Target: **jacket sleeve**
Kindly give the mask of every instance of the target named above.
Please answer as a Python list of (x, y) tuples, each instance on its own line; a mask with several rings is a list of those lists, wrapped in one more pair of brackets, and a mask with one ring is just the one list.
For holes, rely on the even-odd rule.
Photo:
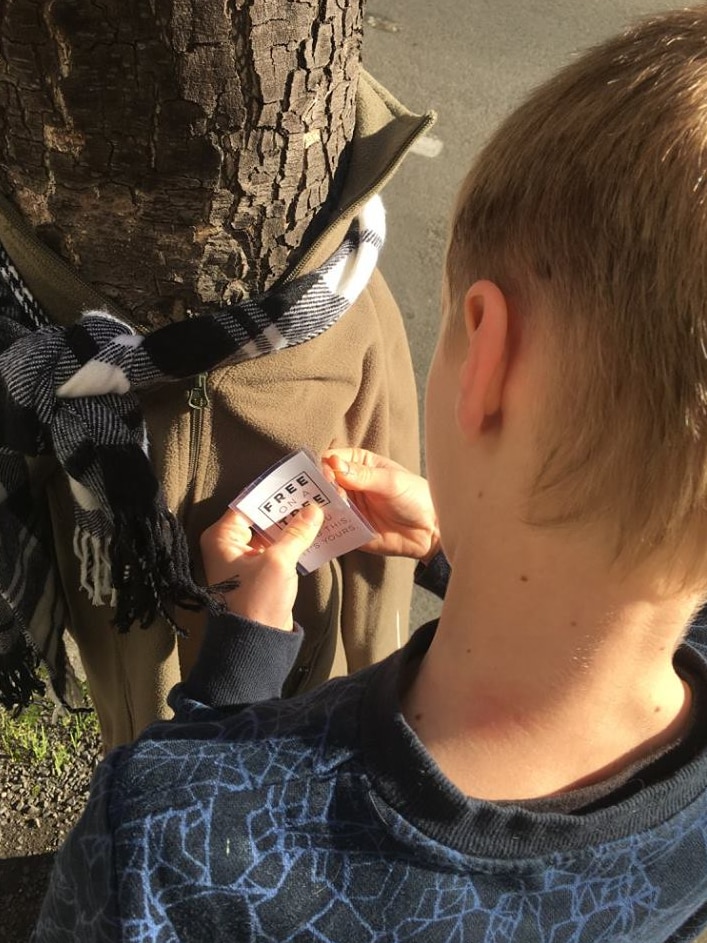
[(116, 750), (96, 769), (89, 799), (85, 811), (57, 854), (46, 894), (31, 943), (121, 943), (118, 891), (114, 865), (114, 841), (108, 813), (114, 770), (122, 755), (122, 750)]
[(234, 614), (227, 614), (209, 619), (201, 648), (195, 664), (186, 680), (175, 686), (169, 696), (169, 702), (175, 713), (175, 721), (203, 719), (203, 707), (227, 710), (281, 696), (283, 685), (294, 663), (303, 639), (302, 629), (298, 626), (291, 632), (269, 627)]

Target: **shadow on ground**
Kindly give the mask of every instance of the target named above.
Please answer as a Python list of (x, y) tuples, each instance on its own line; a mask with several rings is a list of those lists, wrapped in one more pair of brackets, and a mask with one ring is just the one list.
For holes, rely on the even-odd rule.
[(34, 928), (55, 855), (49, 852), (41, 854), (21, 857), (0, 859), (0, 939), (5, 943), (27, 943)]

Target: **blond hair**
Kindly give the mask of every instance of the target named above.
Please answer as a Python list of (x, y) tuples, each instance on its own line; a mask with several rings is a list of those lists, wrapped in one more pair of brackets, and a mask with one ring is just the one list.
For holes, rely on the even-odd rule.
[[(707, 5), (653, 17), (589, 52), (536, 91), (496, 132), (467, 176), (458, 199), (447, 256), (446, 275), (452, 333), (457, 329), (466, 288), (478, 278), (493, 279), (517, 304), (523, 316), (547, 319), (557, 368), (539, 432), (541, 457), (529, 510), (536, 523), (556, 524), (609, 519), (615, 524), (619, 547), (640, 554), (659, 548), (676, 549), (706, 528), (707, 490)], [(707, 573), (707, 531), (700, 540), (699, 567)]]

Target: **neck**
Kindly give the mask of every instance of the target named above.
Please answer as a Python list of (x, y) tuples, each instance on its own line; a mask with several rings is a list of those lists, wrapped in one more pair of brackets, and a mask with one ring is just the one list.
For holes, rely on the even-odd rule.
[(484, 540), (483, 554), (473, 545), (459, 545), (451, 555), (452, 575), (436, 636), (404, 701), (404, 714), (447, 776), (465, 793), (487, 799), (519, 799), (546, 796), (603, 780), (673, 739), (687, 723), (690, 707), (689, 691), (674, 670), (672, 657), (698, 601), (695, 597), (661, 597), (651, 590), (649, 580), (615, 578), (611, 567), (579, 540), (524, 529), (513, 536), (496, 527), (493, 541)]

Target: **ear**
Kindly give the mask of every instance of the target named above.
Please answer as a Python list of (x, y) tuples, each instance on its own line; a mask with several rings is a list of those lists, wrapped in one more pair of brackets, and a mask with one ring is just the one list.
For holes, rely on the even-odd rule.
[(478, 437), (484, 429), (487, 420), (499, 414), (507, 371), (509, 339), (508, 308), (505, 296), (493, 282), (482, 280), (473, 284), (467, 292), (464, 302), (464, 317), (468, 346), (461, 368), (459, 395), (457, 406), (457, 419), (467, 439), (472, 440)]

